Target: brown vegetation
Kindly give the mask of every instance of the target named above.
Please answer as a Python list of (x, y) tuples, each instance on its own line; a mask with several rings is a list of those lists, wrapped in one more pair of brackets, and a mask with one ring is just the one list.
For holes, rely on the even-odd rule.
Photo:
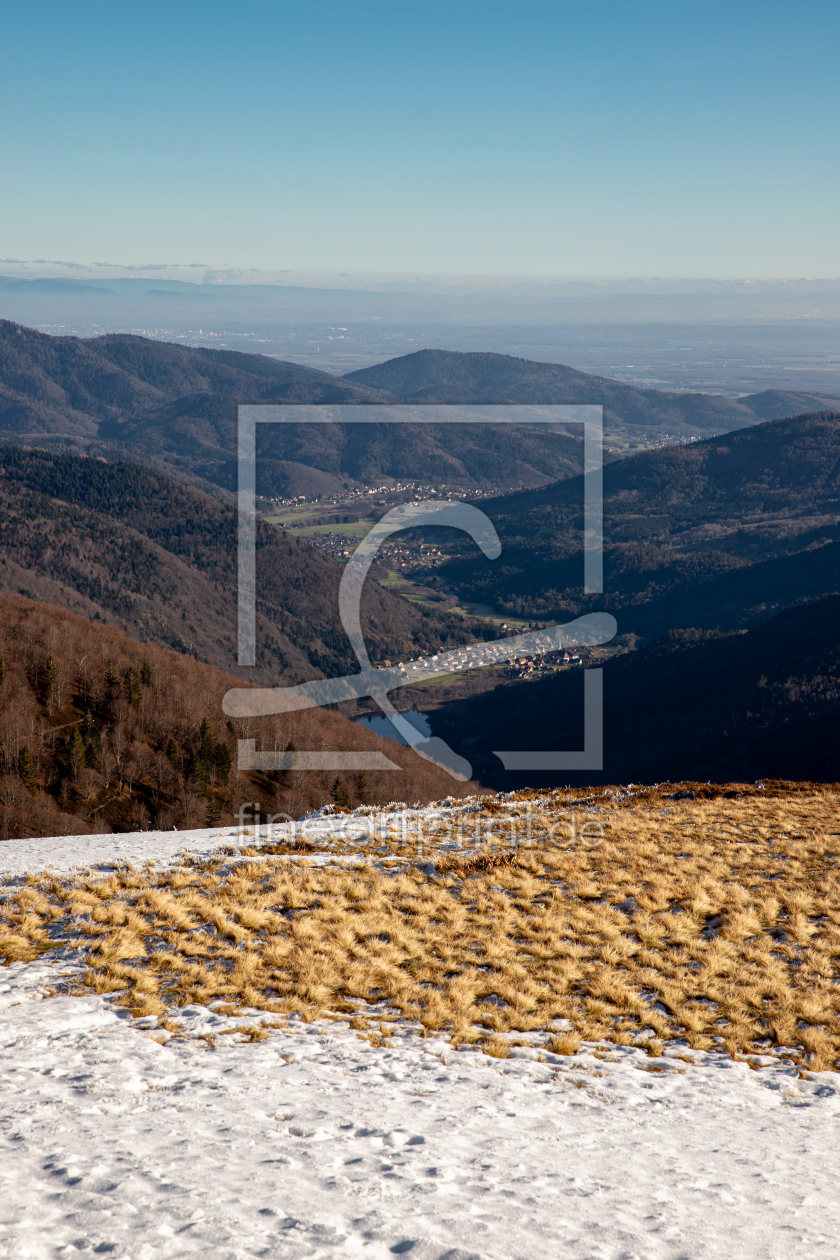
[[(296, 816), (337, 799), (347, 804), (385, 803), (395, 798), (424, 801), (470, 790), (430, 763), (332, 712), (317, 709), (276, 718), (227, 721), (220, 710), (223, 693), (239, 682), (215, 668), (152, 644), (140, 644), (117, 629), (93, 624), (82, 617), (13, 595), (0, 594), (0, 838), (205, 826), (231, 822), (242, 802), (258, 802), (263, 816)], [(236, 772), (237, 738), (256, 740), (257, 749), (285, 751), (290, 744), (300, 750), (379, 750), (403, 770), (347, 774), (337, 782), (335, 772)]]
[[(666, 1039), (742, 1057), (773, 1051), (818, 1071), (840, 1062), (840, 838), (837, 822), (838, 789), (776, 784), (760, 789), (679, 785), (638, 793), (615, 790), (582, 800), (568, 792), (501, 798), (412, 815), (409, 828), (397, 828), (394, 814), (363, 812), (337, 817), (331, 843), (337, 859), (327, 868), (255, 848), (238, 860), (65, 879), (31, 875), (0, 905), (0, 956), (23, 960), (68, 944), (79, 949), (86, 965), (83, 991), (108, 993), (138, 1016), (159, 1016), (170, 1029), (179, 1005), (220, 1003), (231, 1014), (245, 1009), (347, 1018), (364, 1035), (381, 1041), (399, 1020), (416, 1022), (423, 1031), (504, 1056), (513, 1042), (543, 1030), (554, 1053), (573, 1053), (581, 1039), (643, 1044), (657, 1053)], [(479, 847), (456, 868), (450, 850), (461, 834)], [(342, 866), (340, 853), (365, 852), (363, 867)]]

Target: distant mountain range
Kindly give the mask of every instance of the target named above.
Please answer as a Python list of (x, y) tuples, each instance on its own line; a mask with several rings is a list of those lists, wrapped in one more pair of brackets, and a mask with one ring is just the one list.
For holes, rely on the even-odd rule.
[[(136, 337), (56, 338), (0, 322), (0, 441), (0, 505), (4, 522), (0, 590), (57, 605), (256, 682), (286, 683), (356, 671), (357, 664), (337, 615), (338, 562), (263, 521), (258, 531), (258, 670), (236, 668), (236, 516), (219, 492), (234, 485), (236, 402), (448, 402), (601, 402), (616, 424), (677, 432), (729, 430), (706, 440), (635, 454), (604, 469), (605, 594), (595, 597), (582, 591), (580, 449), (575, 439), (528, 430), (463, 435), (458, 426), (429, 426), (416, 438), (374, 426), (283, 429), (261, 453), (265, 489), (305, 485), (328, 488), (389, 475), (459, 481), (464, 490), (531, 478), (542, 485), (480, 502), (502, 537), (502, 555), (491, 563), (464, 541), (449, 539), (449, 560), (428, 576), (440, 591), (533, 621), (563, 620), (601, 607), (615, 614), (625, 644), (639, 647), (605, 666), (608, 757), (602, 780), (769, 775), (835, 777), (833, 745), (840, 677), (840, 409), (813, 408), (813, 396), (774, 392), (739, 401), (640, 390), (564, 368), (496, 355), (422, 351), (340, 379), (263, 357), (173, 346)], [(436, 732), (463, 750), (487, 785), (514, 785), (491, 756), (494, 747), (580, 747), (578, 674), (512, 686), (435, 711)], [(417, 608), (371, 581), (362, 607), (366, 640), (375, 661), (453, 646), (488, 628)], [(767, 421), (764, 416), (803, 406), (807, 413)], [(74, 446), (85, 455), (39, 449), (45, 445)]]
[[(133, 336), (110, 335), (88, 340), (72, 337), (53, 337), (0, 320), (0, 438), (20, 442), (34, 442), (155, 461), (165, 471), (231, 489), (235, 486), (236, 410), (238, 403), (292, 401), (314, 403), (376, 401), (379, 396), (324, 373), (260, 356), (177, 346)], [(325, 479), (330, 489), (340, 487), (333, 478)]]
[(591, 375), (558, 364), (533, 362), (505, 355), (424, 350), (349, 374), (343, 379), (391, 398), (411, 398), (442, 403), (603, 404), (606, 427), (629, 426), (687, 434), (703, 430), (727, 431), (770, 419), (791, 416), (813, 408), (816, 403), (835, 402), (815, 395), (772, 390), (735, 400), (718, 395), (673, 393), (635, 387), (620, 382)]
[(420, 279), (325, 280), (316, 288), (311, 277), (286, 277), (298, 283), (219, 283), (224, 277), (208, 273), (203, 284), (157, 275), (95, 278), (76, 270), (74, 276), (0, 275), (0, 315), (33, 325), (74, 322), (104, 326), (196, 328), (212, 320), (216, 327), (288, 327), (288, 323), (330, 326), (376, 321), (396, 327), (437, 325), (445, 328), (558, 325), (574, 326), (632, 323), (686, 324), (810, 320), (836, 320), (840, 311), (840, 286), (836, 280), (738, 283), (714, 281), (499, 281), (477, 277), (472, 282)]
[[(389, 403), (399, 399), (432, 402), (603, 403), (608, 426), (687, 435), (745, 427), (771, 417), (791, 415), (824, 404), (821, 397), (773, 390), (736, 401), (719, 396), (642, 390), (563, 367), (492, 354), (459, 354), (428, 349), (341, 378), (264, 356), (186, 347), (118, 333), (90, 339), (51, 336), (0, 320), (0, 439), (138, 460), (209, 489), (235, 489), (236, 409), (238, 403)], [(373, 484), (385, 476), (447, 482), (469, 489), (541, 484), (573, 475), (581, 466), (577, 439), (523, 429), (505, 434), (490, 428), (465, 435), (459, 426), (433, 426), (396, 440), (389, 431), (371, 428), (313, 433), (311, 428), (292, 426), (267, 431), (260, 453), (260, 490), (265, 494), (334, 493), (348, 483)]]

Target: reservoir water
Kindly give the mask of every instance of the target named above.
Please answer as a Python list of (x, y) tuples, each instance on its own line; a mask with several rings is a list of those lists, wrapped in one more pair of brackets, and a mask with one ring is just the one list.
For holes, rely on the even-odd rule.
[[(388, 717), (382, 713), (365, 715), (354, 720), (358, 723), (365, 726), (379, 736), (405, 746), (407, 741), (399, 734)], [(407, 721), (426, 738), (430, 738), (432, 733), (427, 716), (415, 708), (400, 714)]]

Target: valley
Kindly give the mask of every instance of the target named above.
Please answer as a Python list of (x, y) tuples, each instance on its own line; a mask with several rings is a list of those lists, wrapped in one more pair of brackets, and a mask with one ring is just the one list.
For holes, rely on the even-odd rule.
[(4, 9), (0, 358), (0, 1260), (829, 1260), (840, 1255), (840, 268), (836, 4), (60, 4)]
[[(234, 508), (199, 490), (132, 463), (109, 463), (87, 458), (0, 446), (0, 499), (4, 514), (3, 552), (0, 556), (0, 589), (25, 594), (121, 628), (138, 637), (185, 653), (253, 682), (295, 682), (325, 674), (353, 672), (357, 663), (337, 614), (341, 564), (283, 530), (260, 521), (257, 536), (259, 658), (255, 668), (237, 665), (236, 518)], [(470, 641), (479, 625), (439, 612), (424, 613), (378, 584), (369, 583), (362, 604), (363, 625), (373, 657), (423, 652)]]
[[(498, 529), (503, 553), (489, 562), (457, 531), (425, 527), (406, 530), (383, 545), (365, 589), (361, 620), (374, 663), (404, 672), (396, 707), (425, 714), (432, 730), (468, 758), (482, 784), (518, 787), (492, 753), (512, 743), (578, 748), (583, 672), (603, 667), (606, 685), (605, 778), (750, 777), (760, 746), (781, 776), (831, 717), (835, 674), (830, 606), (840, 586), (840, 412), (821, 409), (765, 421), (759, 412), (797, 407), (813, 396), (777, 394), (740, 400), (658, 394), (504, 356), (422, 352), (337, 378), (251, 356), (160, 345), (129, 337), (51, 339), (3, 325), (0, 345), (8, 444), (0, 447), (0, 502), (4, 515), (0, 592), (52, 605), (245, 680), (277, 686), (355, 673), (359, 667), (338, 617), (337, 594), (343, 567), (373, 524), (396, 504), (446, 497), (479, 505)], [(488, 435), (468, 426), (342, 426), (289, 425), (265, 435), (258, 528), (257, 668), (239, 667), (236, 660), (236, 518), (233, 499), (236, 400), (345, 402), (535, 400), (547, 397), (602, 402), (610, 424), (632, 428), (637, 441), (616, 445), (604, 468), (604, 595), (582, 591), (580, 442), (570, 431), (541, 432), (522, 426)], [(616, 640), (580, 655), (493, 661), (474, 648), (598, 610), (617, 617)], [(708, 697), (709, 716), (685, 730), (668, 726), (675, 698), (697, 689)], [(440, 676), (412, 678), (418, 662), (445, 651), (458, 670)], [(341, 721), (378, 712), (372, 699), (338, 705)], [(726, 756), (714, 753), (716, 730), (744, 732)], [(837, 777), (831, 755), (812, 754), (820, 775)], [(793, 635), (778, 667), (773, 645)], [(8, 409), (12, 395), (29, 397), (28, 409)]]

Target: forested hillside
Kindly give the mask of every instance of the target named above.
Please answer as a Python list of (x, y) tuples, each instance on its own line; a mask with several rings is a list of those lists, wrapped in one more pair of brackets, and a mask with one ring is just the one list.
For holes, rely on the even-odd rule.
[[(602, 403), (608, 427), (675, 434), (728, 430), (821, 405), (813, 396), (775, 391), (736, 401), (719, 396), (644, 390), (555, 364), (536, 363), (497, 354), (465, 354), (428, 349), (341, 378), (266, 356), (176, 345), (127, 334), (110, 334), (96, 338), (56, 337), (0, 320), (0, 439), (135, 459), (192, 482), (230, 492), (236, 487), (236, 419), (238, 403), (392, 403), (398, 399), (432, 402)], [(347, 483), (375, 484), (384, 477), (501, 490), (517, 484), (537, 486), (574, 474), (581, 468), (578, 437), (517, 426), (515, 430), (442, 425), (413, 430), (323, 425), (267, 427), (260, 433), (259, 488), (266, 495), (336, 493)]]
[(602, 404), (607, 428), (616, 425), (640, 426), (650, 429), (725, 431), (751, 425), (760, 420), (788, 416), (813, 408), (816, 396), (776, 390), (735, 400), (725, 396), (643, 389), (606, 378), (589, 375), (566, 366), (491, 353), (464, 353), (427, 349), (346, 374), (345, 381), (379, 391), (382, 395), (446, 403)]
[[(378, 484), (386, 478), (463, 486), (466, 493), (479, 487), (509, 488), (512, 484), (538, 485), (579, 472), (583, 464), (579, 438), (522, 426), (429, 425), (384, 425), (286, 424), (258, 428), (257, 485), (264, 496), (290, 493), (323, 494), (338, 492), (348, 484)], [(229, 490), (236, 489), (236, 408), (226, 399), (215, 396), (192, 396), (102, 432), (119, 440), (127, 451), (152, 450), (172, 467), (197, 474), (207, 481)]]
[[(117, 625), (138, 638), (159, 643), (255, 681), (281, 683), (357, 671), (358, 664), (338, 618), (338, 589), (342, 568), (335, 560), (274, 526), (257, 524), (258, 668), (240, 670), (236, 663), (237, 607), (236, 510), (209, 495), (133, 463), (118, 463), (0, 446), (0, 506), (4, 522), (0, 559), (0, 589), (26, 594)], [(363, 599), (363, 626), (373, 659), (417, 653), (469, 641), (472, 627), (446, 614), (427, 613), (369, 581)]]
[[(230, 491), (236, 488), (237, 404), (242, 403), (382, 403), (386, 400), (375, 391), (315, 370), (263, 356), (174, 345), (120, 333), (96, 338), (54, 337), (0, 320), (0, 435), (14, 440), (139, 459), (189, 480)], [(260, 433), (259, 490), (266, 495), (335, 493), (348, 481), (371, 482), (385, 476), (478, 485), (537, 484), (576, 472), (580, 467), (579, 441), (561, 434), (467, 429), (442, 425), (394, 435), (390, 428), (311, 425), (267, 428)]]
[(582, 482), (580, 478), (482, 503), (503, 541), (502, 555), (495, 563), (457, 554), (436, 576), (441, 585), (458, 591), (462, 598), (484, 601), (519, 616), (561, 619), (592, 607), (605, 607), (618, 617), (621, 631), (651, 635), (670, 627), (693, 626), (727, 629), (751, 624), (781, 607), (838, 590), (837, 549), (832, 545), (840, 539), (840, 412), (823, 412), (759, 425), (700, 443), (645, 453), (611, 464), (604, 471), (604, 597), (585, 597), (582, 588)]
[[(385, 803), (393, 798), (423, 801), (474, 791), (409, 750), (388, 743), (336, 713), (319, 710), (241, 722), (224, 719), (221, 708), (222, 696), (237, 681), (219, 670), (152, 644), (142, 645), (113, 627), (97, 626), (79, 616), (16, 596), (0, 593), (0, 839), (25, 836), (198, 827), (234, 822), (240, 804), (258, 802), (264, 819), (273, 814), (294, 816), (326, 804)], [(380, 751), (402, 769), (343, 774), (305, 771), (238, 773), (236, 738), (255, 739), (260, 750), (325, 749)]]
[(0, 429), (30, 437), (40, 434), (71, 434), (89, 438), (97, 436), (102, 423), (119, 424), (132, 415), (145, 414), (175, 399), (200, 395), (214, 395), (242, 401), (293, 399), (306, 402), (331, 402), (374, 399), (372, 392), (321, 372), (263, 356), (169, 344), (127, 334), (109, 334), (91, 339), (49, 335), (0, 319)]

